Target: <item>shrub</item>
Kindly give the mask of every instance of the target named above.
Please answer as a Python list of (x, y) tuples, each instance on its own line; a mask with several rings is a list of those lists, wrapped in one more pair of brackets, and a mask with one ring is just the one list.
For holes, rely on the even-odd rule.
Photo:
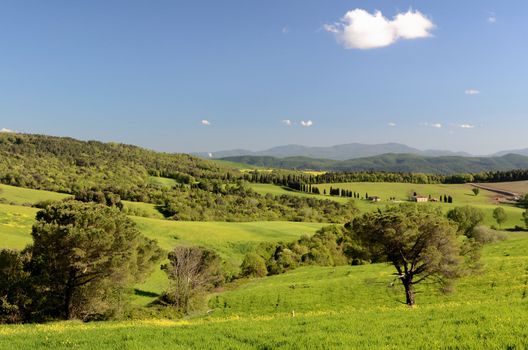
[(472, 233), (472, 237), (478, 242), (482, 244), (486, 244), (504, 240), (508, 238), (503, 232), (494, 230), (481, 225), (474, 228)]
[(266, 261), (261, 256), (254, 252), (250, 252), (245, 256), (241, 266), (241, 277), (263, 277), (267, 275)]

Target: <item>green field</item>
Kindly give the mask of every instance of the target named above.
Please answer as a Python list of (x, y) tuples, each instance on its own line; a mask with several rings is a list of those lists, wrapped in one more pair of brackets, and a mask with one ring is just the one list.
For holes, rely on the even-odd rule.
[[(278, 276), (242, 281), (210, 295), (207, 307), (182, 320), (148, 319), (143, 320), (84, 323), (78, 322), (60, 322), (38, 325), (0, 326), (0, 349), (42, 348), (47, 349), (159, 349), (220, 348), (243, 349), (353, 348), (386, 349), (406, 348), (411, 349), (437, 348), (468, 349), (524, 349), (528, 347), (528, 233), (510, 233), (507, 241), (486, 246), (483, 252), (481, 272), (460, 280), (452, 294), (440, 294), (432, 285), (419, 285), (417, 292), (417, 307), (411, 309), (403, 305), (404, 295), (391, 267), (384, 264), (334, 267), (303, 267)], [(140, 230), (147, 236), (157, 240), (165, 250), (178, 245), (196, 244), (216, 249), (231, 267), (237, 267), (244, 254), (261, 241), (290, 241), (304, 234), (311, 234), (324, 224), (281, 222), (183, 222), (132, 216)], [(425, 195), (451, 194), (456, 204), (439, 204), (445, 209), (459, 205), (471, 204), (486, 210), (490, 224), (489, 211), (496, 207), (491, 194), (483, 190), (479, 196), (472, 195), (470, 187), (459, 185), (427, 185), (361, 183), (332, 185), (386, 198), (392, 196), (404, 200), (411, 189)], [(37, 209), (23, 206), (0, 204), (0, 247), (21, 248), (31, 241), (30, 232)], [(167, 277), (158, 268), (145, 284), (137, 285), (132, 304), (142, 309), (167, 287)], [(6, 186), (2, 195), (10, 199), (35, 200), (51, 199), (49, 194)], [(252, 185), (261, 193), (288, 194), (311, 196), (270, 185)], [(520, 208), (504, 206), (510, 215), (509, 225), (520, 224)], [(371, 210), (387, 204), (386, 200), (377, 204), (356, 200), (361, 210)], [(151, 204), (125, 202), (125, 206), (136, 205), (143, 209), (156, 211)], [(333, 197), (315, 196), (343, 201), (347, 199)]]
[(242, 163), (233, 162), (225, 160), (212, 159), (211, 161), (218, 164), (218, 165), (226, 167), (243, 171), (256, 170), (262, 170), (264, 169), (257, 166), (250, 165)]
[[(161, 247), (167, 251), (178, 245), (199, 245), (216, 250), (226, 261), (228, 268), (235, 269), (239, 266), (245, 253), (249, 251), (260, 242), (267, 241), (291, 241), (298, 238), (303, 234), (312, 234), (325, 224), (313, 223), (275, 222), (246, 222), (240, 223), (218, 222), (184, 222), (132, 216), (133, 221), (137, 223), (138, 229), (148, 237), (157, 240)], [(38, 209), (29, 207), (0, 204), (0, 248), (22, 249), (31, 242), (31, 229)], [(140, 290), (151, 293), (161, 293), (167, 286), (167, 278), (160, 270), (156, 270), (154, 274), (143, 284), (136, 287)], [(130, 202), (124, 202), (126, 206), (136, 206), (145, 210), (150, 210), (153, 214), (158, 213), (151, 204)], [(152, 301), (154, 297), (138, 295), (133, 299), (136, 304), (145, 305)], [(41, 194), (41, 199), (47, 194)]]
[(213, 311), (208, 315), (199, 315), (179, 321), (157, 320), (93, 323), (63, 322), (40, 325), (0, 326), (0, 348), (13, 349), (37, 348), (58, 349), (112, 349), (116, 348), (131, 349), (187, 349), (191, 348), (210, 349), (224, 348), (239, 349), (296, 349), (301, 348), (324, 349), (330, 348), (371, 349), (525, 349), (528, 345), (528, 238), (526, 234), (510, 234), (510, 240), (486, 247), (483, 256), (483, 267), (479, 274), (461, 279), (453, 293), (446, 295), (437, 293), (431, 286), (423, 285), (418, 289), (417, 300), (418, 306), (411, 309), (402, 305), (403, 295), (398, 284), (391, 286), (394, 276), (391, 268), (383, 264), (349, 267), (305, 267), (286, 274), (251, 281), (233, 291), (221, 292), (211, 296), (209, 306)]
[(152, 184), (161, 186), (169, 188), (173, 187), (173, 186), (178, 184), (179, 183), (175, 180), (170, 178), (159, 177), (151, 176), (149, 178), (149, 184)]
[(38, 209), (28, 207), (0, 204), (0, 248), (23, 249), (31, 240), (30, 234), (31, 232), (31, 227), (35, 219), (35, 215)]
[[(236, 270), (241, 263), (244, 255), (260, 242), (267, 241), (291, 241), (297, 239), (303, 234), (312, 234), (325, 224), (311, 223), (273, 222), (250, 222), (238, 223), (216, 222), (182, 222), (134, 217), (133, 219), (138, 225), (140, 231), (150, 238), (157, 240), (161, 247), (168, 250), (177, 245), (199, 245), (213, 249), (219, 253), (227, 263), (226, 268)], [(151, 276), (147, 282), (136, 287), (141, 290), (152, 293), (160, 293), (167, 288), (167, 279), (163, 272), (158, 270)], [(152, 301), (153, 297), (137, 295), (134, 300), (136, 304), (145, 305)]]
[(17, 187), (0, 184), (0, 198), (4, 198), (6, 200), (11, 203), (20, 205), (27, 204), (34, 204), (41, 201), (48, 200), (60, 200), (71, 196), (70, 195), (41, 190), (36, 190)]
[[(484, 223), (489, 226), (496, 224), (492, 216), (492, 212), (496, 207), (500, 206), (504, 208), (508, 216), (508, 220), (503, 224), (503, 228), (512, 228), (517, 225), (522, 226), (522, 209), (512, 205), (500, 204), (495, 200), (498, 194), (481, 189), (479, 195), (475, 196), (472, 191), (472, 186), (468, 184), (458, 185), (434, 184), (428, 184), (424, 185), (418, 184), (396, 183), (371, 183), (362, 182), (360, 183), (340, 183), (316, 185), (320, 188), (321, 194), (325, 190), (329, 193), (330, 187), (349, 190), (357, 192), (364, 198), (366, 194), (380, 197), (382, 201), (374, 203), (364, 199), (355, 199), (355, 203), (360, 211), (371, 211), (384, 206), (400, 202), (407, 202), (410, 194), (415, 193), (426, 196), (431, 195), (434, 199), (441, 195), (451, 195), (454, 201), (452, 204), (442, 203), (432, 203), (432, 205), (440, 206), (444, 212), (457, 206), (461, 206), (470, 205), (482, 209), (486, 215)], [(351, 199), (336, 196), (322, 195), (315, 195), (302, 192), (294, 191), (279, 186), (268, 184), (251, 184), (251, 187), (257, 192), (261, 194), (269, 193), (276, 195), (281, 195), (285, 194), (322, 199), (329, 199), (343, 203)], [(396, 201), (389, 201), (390, 197), (395, 197)]]

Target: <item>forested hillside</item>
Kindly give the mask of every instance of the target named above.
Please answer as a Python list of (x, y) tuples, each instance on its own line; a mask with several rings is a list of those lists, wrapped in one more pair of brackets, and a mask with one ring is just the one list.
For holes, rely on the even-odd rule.
[(99, 187), (117, 187), (121, 189), (130, 189), (147, 184), (149, 175), (174, 178), (183, 183), (190, 183), (196, 178), (221, 179), (228, 178), (232, 171), (217, 164), (184, 154), (170, 154), (151, 151), (135, 146), (113, 143), (105, 143), (94, 141), (83, 142), (70, 138), (63, 138), (37, 135), (0, 133), (0, 178), (3, 183), (12, 185), (72, 193), (82, 188)]
[[(156, 152), (129, 145), (91, 141), (85, 142), (72, 139), (37, 135), (0, 133), (0, 182), (15, 186), (74, 194), (78, 198), (105, 203), (118, 203), (120, 199), (141, 202), (154, 203), (167, 217), (177, 220), (207, 221), (211, 220), (224, 221), (283, 220), (294, 221), (345, 222), (353, 212), (353, 205), (341, 205), (329, 200), (283, 196), (261, 196), (242, 183), (242, 173), (238, 170), (220, 165), (216, 162), (204, 160), (183, 154), (171, 154)], [(152, 175), (174, 179), (174, 184), (170, 187), (149, 180)]]

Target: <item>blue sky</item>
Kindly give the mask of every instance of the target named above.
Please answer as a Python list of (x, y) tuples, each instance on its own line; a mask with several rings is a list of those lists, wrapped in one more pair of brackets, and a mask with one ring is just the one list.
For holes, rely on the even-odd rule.
[[(283, 144), (328, 145), (351, 142), (400, 142), (424, 149), (451, 149), (483, 154), (505, 149), (528, 147), (528, 1), (352, 1), (336, 0), (116, 1), (32, 1), (0, 1), (0, 127), (18, 131), (131, 143), (166, 151), (212, 151), (234, 148), (262, 149)], [(398, 24), (394, 17), (398, 15), (410, 15), (411, 27)], [(374, 18), (379, 10), (378, 25), (369, 26), (359, 20)]]

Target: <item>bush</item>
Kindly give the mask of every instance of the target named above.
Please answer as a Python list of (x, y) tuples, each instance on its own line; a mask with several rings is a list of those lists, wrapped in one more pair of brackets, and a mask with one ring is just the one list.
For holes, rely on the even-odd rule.
[(242, 263), (241, 268), (241, 277), (263, 277), (267, 275), (266, 261), (261, 256), (254, 252), (246, 254)]
[(469, 206), (462, 207), (457, 207), (451, 210), (447, 213), (447, 217), (458, 225), (458, 231), (463, 234), (470, 238), (472, 234), (474, 228), (483, 222), (485, 216), (483, 211), (481, 209)]
[(508, 239), (507, 238), (506, 234), (500, 231), (497, 231), (484, 226), (478, 226), (473, 229), (472, 236), (476, 241), (482, 244), (486, 244), (504, 240)]

